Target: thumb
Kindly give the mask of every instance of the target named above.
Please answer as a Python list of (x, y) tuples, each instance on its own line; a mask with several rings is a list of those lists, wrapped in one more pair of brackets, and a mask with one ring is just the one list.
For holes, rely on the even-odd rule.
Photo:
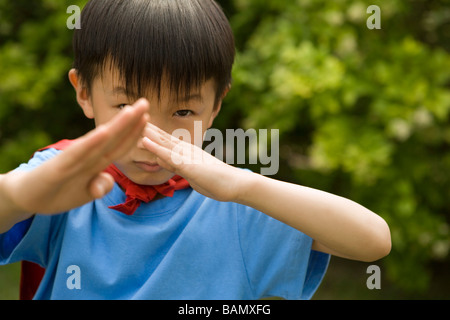
[(109, 174), (105, 172), (100, 172), (90, 183), (89, 188), (90, 194), (94, 199), (98, 199), (101, 198), (111, 191), (114, 185), (114, 181), (113, 177)]

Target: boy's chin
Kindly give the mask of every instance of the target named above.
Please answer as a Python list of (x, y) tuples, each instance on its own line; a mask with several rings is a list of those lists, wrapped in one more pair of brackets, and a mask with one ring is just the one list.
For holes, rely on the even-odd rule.
[(160, 185), (165, 183), (169, 180), (174, 176), (174, 174), (170, 172), (165, 170), (161, 170), (160, 172), (154, 173), (149, 173), (136, 175), (132, 175), (128, 176), (129, 179), (135, 183), (141, 185)]

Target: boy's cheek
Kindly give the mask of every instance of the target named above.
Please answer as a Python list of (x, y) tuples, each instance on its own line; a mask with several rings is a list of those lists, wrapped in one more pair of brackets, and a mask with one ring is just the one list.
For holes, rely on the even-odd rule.
[(115, 116), (119, 114), (120, 110), (119, 109), (115, 110), (105, 111), (95, 111), (95, 108), (94, 110), (94, 118), (96, 126), (99, 126), (107, 123), (112, 120)]

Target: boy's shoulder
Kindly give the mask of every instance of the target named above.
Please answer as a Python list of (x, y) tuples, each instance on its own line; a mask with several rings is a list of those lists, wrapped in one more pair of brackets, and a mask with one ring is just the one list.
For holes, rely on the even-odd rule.
[(23, 163), (18, 166), (15, 170), (20, 171), (29, 171), (39, 166), (45, 162), (53, 158), (63, 151), (62, 150), (54, 148), (43, 148), (38, 150), (32, 155), (28, 161)]

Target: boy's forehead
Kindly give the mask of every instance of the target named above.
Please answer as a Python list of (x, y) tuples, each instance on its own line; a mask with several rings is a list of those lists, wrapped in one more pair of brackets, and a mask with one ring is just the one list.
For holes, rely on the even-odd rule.
[(121, 76), (117, 69), (104, 68), (104, 70), (99, 75), (96, 80), (100, 83), (101, 87), (106, 94), (110, 96), (125, 96), (137, 99), (142, 97), (143, 94), (146, 99), (155, 95), (160, 97), (160, 99), (167, 99), (172, 103), (197, 102), (202, 103), (210, 96), (215, 96), (215, 81), (212, 79), (206, 81), (199, 87), (194, 87), (188, 92), (171, 92), (169, 82), (167, 76), (163, 77), (160, 88), (153, 86), (148, 87), (145, 93), (140, 94), (134, 87), (126, 84), (125, 80)]

